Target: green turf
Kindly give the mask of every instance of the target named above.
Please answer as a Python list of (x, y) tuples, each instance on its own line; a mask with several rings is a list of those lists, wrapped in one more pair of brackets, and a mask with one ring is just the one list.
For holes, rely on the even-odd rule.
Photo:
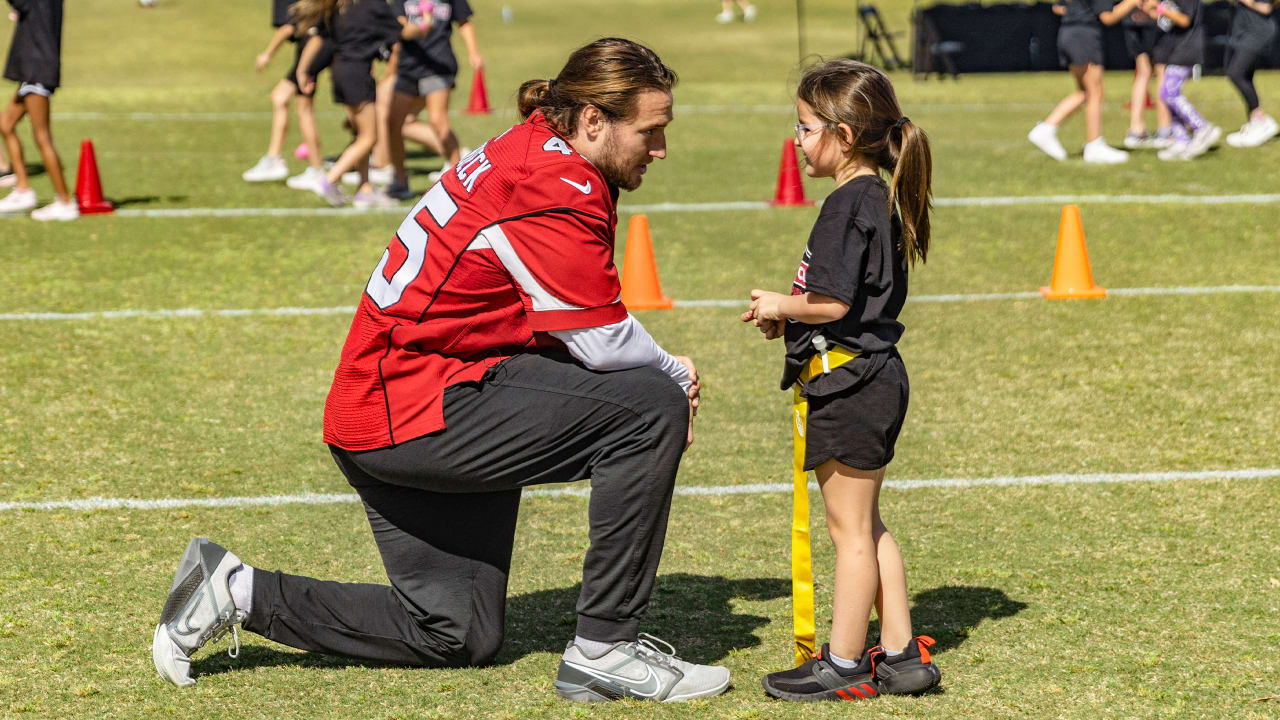
[[(575, 498), (526, 498), (511, 579), (507, 644), (493, 669), (440, 671), (368, 665), (296, 652), (245, 633), (239, 661), (209, 649), (196, 656), (197, 688), (177, 692), (154, 676), (147, 644), (178, 554), (190, 535), (209, 535), (260, 566), (349, 581), (385, 580), (362, 510), (354, 504), (246, 509), (0, 510), (0, 717), (803, 718), (828, 716), (999, 718), (1266, 718), (1279, 716), (1277, 479), (885, 491), (884, 516), (904, 547), (917, 629), (937, 637), (944, 693), (845, 706), (788, 706), (766, 700), (757, 679), (788, 663), (790, 622), (787, 496), (677, 497), (656, 596), (644, 629), (673, 642), (689, 660), (727, 664), (735, 683), (725, 696), (681, 706), (574, 706), (556, 699), (551, 685), (559, 651), (570, 635), (585, 538), (585, 501)], [(1219, 293), (1062, 302), (1027, 299), (908, 303), (901, 349), (911, 373), (911, 406), (890, 479), (1280, 468), (1280, 394), (1274, 379), (1280, 348), (1280, 293)], [(187, 498), (350, 491), (319, 440), (323, 403), (350, 315), (0, 320), (0, 502), (108, 497)], [(251, 61), (269, 36), (267, 2), (163, 0), (150, 12), (119, 1), (85, 0), (68, 6), (63, 87), (54, 98), (54, 134), (72, 178), (79, 139), (93, 138), (107, 194), (123, 208), (321, 207), (320, 199), (279, 186), (249, 186), (238, 177), (265, 149), (267, 93), (289, 63), (282, 54), (259, 76)], [(575, 45), (605, 33), (647, 40), (682, 74), (668, 157), (621, 206), (660, 202), (762, 201), (771, 197), (797, 68), (794, 7), (763, 4), (755, 25), (716, 26), (717, 3), (649, 0), (612, 4), (511, 0), (513, 23), (502, 24), (499, 3), (476, 6), (494, 116), (453, 118), (464, 143), (474, 145), (514, 122), (513, 91), (521, 80), (549, 75)], [(0, 218), (0, 313), (353, 307), (398, 218), (394, 213), (339, 217), (89, 218), (64, 226)], [(1280, 142), (1250, 152), (1224, 148), (1192, 163), (1165, 164), (1146, 154), (1117, 169), (1048, 161), (1022, 137), (1070, 86), (1065, 74), (969, 76), (945, 83), (894, 76), (905, 111), (932, 136), (937, 197), (1183, 193), (1207, 196), (1271, 191)], [(638, 313), (664, 347), (693, 356), (705, 380), (705, 403), (679, 483), (706, 486), (787, 481), (789, 474), (788, 395), (777, 389), (781, 349), (737, 321), (733, 307)], [(1107, 288), (1276, 285), (1277, 205), (1081, 204), (1095, 279)], [(745, 299), (752, 287), (787, 288), (815, 214), (813, 209), (649, 214), (664, 291), (676, 299)], [(930, 262), (911, 273), (912, 296), (1029, 292), (1049, 282), (1060, 207), (1050, 203), (1005, 207), (938, 207)], [(851, 4), (810, 0), (806, 49), (832, 57), (853, 50)], [(1208, 76), (1187, 92), (1214, 122), (1233, 130), (1244, 114), (1226, 80)], [(831, 554), (814, 496), (819, 635), (829, 618)], [(1107, 135), (1119, 140), (1127, 78), (1108, 73)], [(324, 84), (319, 103), (322, 142), (331, 154), (345, 138)], [(419, 191), (441, 160), (415, 152), (409, 159)], [(908, 2), (881, 3), (892, 28), (904, 28)], [(1280, 73), (1258, 74), (1263, 101), (1280, 96)], [(1078, 117), (1062, 130), (1069, 151), (1083, 139)], [(822, 199), (830, 182), (805, 181), (809, 198)], [(471, 79), (463, 72), (453, 108), (463, 108)], [(233, 113), (200, 119), (130, 113)], [(33, 186), (47, 199), (48, 176), (36, 174)], [(712, 112), (707, 105), (763, 107)]]

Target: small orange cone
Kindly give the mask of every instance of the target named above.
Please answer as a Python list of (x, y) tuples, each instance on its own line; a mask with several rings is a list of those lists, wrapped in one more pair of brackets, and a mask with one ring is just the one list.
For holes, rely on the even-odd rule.
[(775, 196), (770, 205), (777, 207), (814, 206), (813, 202), (805, 198), (796, 156), (794, 141), (789, 139), (784, 142)]
[(465, 111), (466, 114), (489, 114), (491, 110), (488, 103), (485, 86), (483, 69), (477, 68), (474, 73), (470, 97), (468, 106)]
[(103, 195), (92, 142), (87, 139), (82, 141), (76, 184), (76, 193), (79, 209), (81, 215), (110, 213), (114, 210), (113, 205), (102, 197)]
[(1065, 205), (1062, 210), (1054, 267), (1050, 287), (1040, 287), (1041, 294), (1048, 299), (1104, 298), (1107, 290), (1094, 284), (1092, 276), (1078, 207), (1074, 205)]
[(673, 301), (662, 294), (658, 273), (654, 259), (647, 218), (645, 215), (633, 215), (629, 223), (623, 269), (621, 298), (624, 305), (630, 310), (657, 309), (669, 309), (673, 307)]

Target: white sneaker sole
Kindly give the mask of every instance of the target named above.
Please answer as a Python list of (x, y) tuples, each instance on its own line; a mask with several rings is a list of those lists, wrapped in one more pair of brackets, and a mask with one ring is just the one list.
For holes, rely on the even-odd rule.
[(157, 624), (153, 635), (152, 652), (154, 666), (162, 679), (179, 687), (186, 687), (193, 686), (196, 682), (190, 675), (190, 659), (174, 641), (170, 638), (163, 625)]

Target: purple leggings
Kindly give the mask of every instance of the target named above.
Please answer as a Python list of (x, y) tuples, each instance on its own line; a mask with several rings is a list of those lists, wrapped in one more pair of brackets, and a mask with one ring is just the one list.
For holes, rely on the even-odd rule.
[(1170, 108), (1173, 119), (1173, 134), (1177, 140), (1187, 140), (1191, 134), (1208, 124), (1194, 106), (1182, 93), (1182, 86), (1191, 74), (1191, 67), (1176, 65), (1166, 65), (1160, 91), (1160, 97)]

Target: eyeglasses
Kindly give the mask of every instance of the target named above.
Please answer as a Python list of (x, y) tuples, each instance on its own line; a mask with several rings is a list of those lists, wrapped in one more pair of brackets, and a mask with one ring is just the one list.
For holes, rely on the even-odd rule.
[(817, 131), (825, 129), (831, 125), (830, 123), (823, 123), (820, 125), (812, 126), (797, 122), (794, 126), (796, 141), (802, 143), (805, 137)]

